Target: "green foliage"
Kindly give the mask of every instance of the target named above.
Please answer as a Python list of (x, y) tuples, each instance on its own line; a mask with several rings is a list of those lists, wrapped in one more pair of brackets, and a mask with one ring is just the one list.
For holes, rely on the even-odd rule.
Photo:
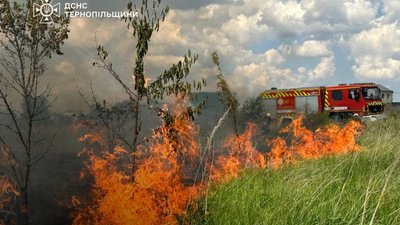
[[(133, 12), (138, 16), (123, 19), (128, 25), (128, 30), (132, 29), (133, 40), (135, 44), (136, 51), (135, 60), (132, 70), (134, 83), (133, 88), (122, 81), (121, 76), (113, 66), (108, 53), (104, 46), (99, 45), (97, 48), (97, 60), (92, 64), (108, 71), (122, 87), (133, 104), (132, 110), (133, 118), (133, 132), (132, 151), (135, 152), (138, 142), (138, 137), (141, 131), (141, 109), (143, 101), (147, 102), (147, 107), (161, 117), (167, 124), (171, 118), (163, 108), (159, 106), (158, 101), (162, 100), (165, 96), (173, 96), (184, 98), (190, 98), (194, 89), (200, 91), (206, 84), (205, 80), (197, 81), (198, 80), (189, 81), (188, 77), (191, 66), (196, 63), (198, 56), (189, 50), (182, 58), (182, 59), (158, 76), (151, 76), (154, 80), (149, 83), (150, 77), (144, 74), (145, 61), (152, 35), (159, 30), (160, 24), (165, 18), (169, 10), (169, 6), (161, 7), (161, 0), (142, 0), (139, 5), (128, 3), (128, 11)], [(194, 119), (194, 114), (199, 114), (205, 103), (204, 100), (201, 104), (194, 107), (187, 107), (187, 113)], [(133, 166), (135, 163), (135, 156), (133, 156)]]
[(184, 57), (182, 61), (180, 61), (176, 64), (172, 65), (172, 67), (164, 71), (164, 73), (157, 77), (155, 81), (151, 82), (147, 90), (152, 99), (163, 99), (163, 96), (167, 96), (172, 95), (184, 97), (186, 96), (190, 96), (192, 92), (192, 87), (199, 91), (206, 83), (205, 79), (203, 79), (199, 82), (195, 81), (190, 82), (185, 80), (189, 74), (190, 67), (197, 62), (198, 56), (196, 55), (192, 55), (190, 49)]
[(217, 93), (220, 100), (222, 104), (224, 104), (226, 110), (229, 110), (229, 115), (232, 119), (234, 127), (235, 132), (238, 137), (239, 134), (237, 116), (237, 114), (239, 103), (238, 99), (236, 97), (236, 93), (232, 92), (222, 73), (221, 67), (220, 66), (219, 57), (217, 52), (213, 52), (215, 53), (212, 53), (212, 58), (213, 62), (217, 67), (218, 72), (217, 73), (217, 86), (220, 90)]
[(232, 112), (236, 112), (239, 104), (235, 93), (231, 91), (231, 90), (222, 73), (221, 67), (220, 66), (219, 57), (217, 51), (212, 54), (213, 63), (217, 66), (218, 71), (217, 74), (217, 86), (220, 90), (219, 92), (218, 90), (218, 95), (222, 103), (225, 105), (226, 109), (230, 108)]
[(129, 3), (128, 8), (129, 11), (139, 12), (139, 16), (131, 18), (127, 18), (128, 22), (128, 28), (132, 27), (133, 31), (133, 36), (137, 38), (136, 49), (136, 59), (135, 66), (133, 71), (135, 83), (135, 89), (138, 93), (139, 99), (148, 93), (145, 87), (144, 66), (144, 58), (147, 53), (150, 40), (152, 35), (154, 31), (158, 31), (159, 29), (160, 20), (164, 21), (169, 10), (168, 6), (160, 11), (159, 13), (160, 1), (161, 0), (153, 1), (151, 5), (148, 0), (142, 0), (142, 4), (139, 10), (135, 4)]
[(194, 80), (190, 82), (186, 79), (189, 73), (191, 66), (197, 62), (198, 54), (193, 54), (190, 50), (184, 55), (182, 60), (174, 64), (160, 75), (153, 81), (149, 83), (146, 82), (146, 78), (144, 72), (145, 57), (148, 51), (148, 47), (152, 36), (154, 32), (159, 30), (160, 22), (163, 22), (169, 10), (168, 6), (160, 9), (161, 0), (155, 0), (151, 1), (143, 0), (140, 6), (132, 3), (128, 3), (128, 11), (133, 12), (138, 12), (138, 17), (124, 18), (128, 25), (128, 29), (133, 29), (133, 36), (136, 42), (136, 56), (135, 65), (133, 68), (134, 86), (134, 90), (131, 89), (121, 81), (119, 74), (115, 71), (113, 65), (108, 59), (109, 55), (103, 46), (99, 45), (97, 49), (98, 55), (98, 60), (92, 64), (107, 69), (122, 86), (131, 99), (138, 102), (145, 98), (149, 101), (151, 100), (161, 100), (166, 96), (173, 95), (183, 97), (191, 95), (192, 89), (199, 90), (206, 85), (205, 79), (198, 81)]
[(48, 24), (40, 24), (40, 18), (33, 18), (33, 3), (38, 1), (27, 1), (27, 3), (18, 3), (14, 1), (12, 3), (8, 0), (0, 0), (0, 26), (0, 32), (5, 35), (10, 45), (8, 45), (3, 41), (2, 45), (7, 45), (5, 46), (9, 51), (16, 47), (20, 52), (23, 55), (27, 54), (26, 57), (37, 57), (39, 60), (47, 57), (51, 57), (51, 53), (55, 53), (61, 55), (61, 46), (68, 37), (68, 31), (69, 19), (63, 16), (54, 18), (54, 23)]
[(398, 130), (400, 129), (400, 121), (391, 116), (387, 120), (375, 122), (368, 122), (363, 135), (358, 142), (364, 147), (362, 151), (352, 154), (325, 158), (320, 160), (310, 160), (291, 166), (287, 166), (275, 171), (248, 171), (240, 178), (229, 183), (214, 187), (208, 198), (208, 211), (207, 215), (201, 213), (196, 215), (194, 224), (400, 224), (399, 204), (400, 200), (400, 158)]

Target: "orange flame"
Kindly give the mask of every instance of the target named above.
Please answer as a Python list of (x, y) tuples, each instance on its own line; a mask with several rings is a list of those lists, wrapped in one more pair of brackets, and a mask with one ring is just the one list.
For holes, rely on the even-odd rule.
[[(7, 212), (11, 212), (13, 211), (9, 211), (10, 205), (20, 194), (17, 190), (16, 186), (5, 176), (0, 176), (0, 211)], [(6, 220), (4, 217), (0, 218), (0, 225), (9, 223), (14, 224), (16, 224), (15, 219), (17, 218), (8, 218), (6, 222)]]
[[(193, 163), (193, 159), (182, 163), (182, 159), (192, 159), (197, 158), (198, 145), (194, 138), (197, 136), (197, 129), (186, 115), (177, 115), (183, 109), (177, 109), (172, 124), (164, 126), (154, 132), (148, 146), (141, 146), (141, 157), (145, 158), (138, 167), (134, 174), (135, 180), (131, 181), (131, 176), (127, 175), (118, 168), (118, 161), (125, 157), (129, 157), (129, 153), (120, 147), (116, 147), (114, 153), (106, 153), (100, 156), (92, 151), (84, 150), (89, 154), (90, 160), (86, 167), (94, 179), (94, 187), (92, 191), (92, 203), (88, 206), (83, 206), (80, 212), (75, 214), (73, 224), (116, 224), (120, 225), (127, 224), (176, 224), (176, 216), (184, 214), (193, 196), (198, 196), (200, 185), (184, 185), (183, 180), (186, 172), (185, 163)], [(89, 138), (91, 142), (101, 143), (101, 139), (96, 135), (91, 134), (85, 136), (83, 140)], [(77, 206), (82, 206), (82, 202), (75, 198), (73, 203)]]
[(217, 158), (216, 163), (216, 167), (212, 166), (212, 180), (219, 182), (225, 182), (229, 180), (238, 176), (240, 172), (244, 169), (251, 168), (265, 168), (266, 165), (264, 156), (253, 147), (252, 138), (256, 130), (256, 125), (250, 122), (243, 134), (237, 136), (233, 135), (229, 136), (226, 140), (223, 147), (231, 150), (227, 155), (222, 155)]
[(1, 209), (7, 205), (11, 200), (17, 196), (21, 195), (20, 194), (17, 190), (17, 188), (12, 183), (9, 179), (4, 176), (1, 176), (0, 179), (0, 209)]
[(359, 122), (353, 121), (348, 122), (343, 128), (336, 124), (331, 124), (324, 128), (320, 128), (313, 132), (309, 130), (302, 125), (302, 116), (293, 121), (290, 125), (283, 129), (282, 129), (280, 133), (289, 133), (290, 130), (293, 136), (289, 143), (289, 145), (283, 138), (279, 137), (273, 140), (270, 144), (272, 150), (266, 155), (273, 168), (277, 168), (286, 163), (291, 163), (303, 159), (317, 159), (327, 155), (333, 155), (357, 151), (361, 148), (356, 144), (356, 138), (360, 131), (361, 125)]
[(5, 144), (0, 147), (0, 169), (6, 169), (0, 172), (0, 210), (1, 214), (0, 219), (0, 225), (5, 224), (16, 224), (17, 214), (16, 216), (15, 210), (17, 206), (17, 201), (21, 194), (17, 185), (17, 183), (11, 174), (8, 174), (12, 168), (17, 166), (17, 163), (10, 150)]
[(325, 155), (345, 153), (361, 149), (356, 143), (356, 137), (361, 127), (360, 123), (352, 121), (342, 128), (337, 125), (331, 125), (313, 132), (302, 126), (302, 118), (297, 119), (280, 133), (293, 134), (289, 142), (280, 137), (270, 142), (271, 150), (266, 156), (256, 150), (252, 143), (252, 139), (257, 131), (255, 124), (248, 124), (245, 131), (239, 135), (231, 135), (225, 140), (223, 147), (229, 153), (216, 156), (215, 163), (209, 162), (202, 166), (210, 171), (209, 176), (200, 181), (194, 182), (188, 182), (189, 178), (194, 175), (200, 160), (200, 148), (196, 139), (198, 135), (198, 129), (185, 112), (184, 103), (176, 105), (171, 121), (154, 131), (148, 143), (139, 147), (137, 156), (140, 161), (132, 177), (129, 169), (124, 168), (132, 155), (120, 146), (115, 146), (113, 153), (100, 148), (107, 144), (98, 132), (94, 132), (84, 135), (81, 139), (95, 145), (91, 148), (86, 148), (82, 151), (89, 156), (86, 166), (86, 173), (82, 173), (82, 177), (90, 174), (93, 180), (93, 185), (88, 199), (73, 197), (72, 201), (74, 205), (80, 209), (73, 214), (73, 224), (123, 225), (148, 224), (176, 224), (178, 216), (183, 223), (188, 223), (187, 213), (190, 208), (195, 206), (192, 200), (207, 194), (208, 180), (219, 183), (228, 181), (238, 176), (243, 169), (250, 168), (265, 168), (267, 158), (272, 168), (277, 168), (286, 163), (292, 163), (302, 159), (316, 159)]

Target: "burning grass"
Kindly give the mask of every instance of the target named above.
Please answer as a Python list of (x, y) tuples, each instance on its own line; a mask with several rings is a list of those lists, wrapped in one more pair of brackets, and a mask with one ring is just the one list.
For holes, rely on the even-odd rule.
[[(386, 120), (367, 124), (363, 128), (363, 133), (357, 142), (363, 151), (324, 157), (318, 160), (306, 160), (301, 163), (283, 164), (278, 169), (265, 171), (255, 170), (249, 171), (239, 178), (231, 182), (216, 186), (211, 190), (207, 202), (208, 214), (204, 216), (203, 212), (197, 212), (195, 224), (400, 224), (399, 194), (400, 190), (400, 139), (398, 135), (400, 128), (400, 116), (392, 116)], [(348, 142), (349, 149), (353, 149), (354, 143)], [(354, 125), (349, 124), (346, 128), (350, 128)], [(338, 138), (344, 134), (338, 134)]]
[[(236, 177), (245, 169), (252, 168), (261, 169), (266, 168), (267, 163), (274, 168), (278, 168), (287, 163), (293, 163), (303, 159), (315, 159), (327, 155), (339, 154), (358, 150), (356, 138), (361, 126), (358, 122), (350, 122), (342, 128), (337, 125), (332, 125), (314, 132), (310, 131), (303, 127), (301, 118), (295, 120), (293, 124), (280, 132), (292, 135), (289, 142), (281, 137), (271, 142), (272, 151), (265, 155), (256, 150), (252, 142), (253, 136), (257, 130), (256, 125), (250, 123), (242, 134), (230, 136), (225, 140), (223, 146), (225, 154), (215, 155), (215, 151), (204, 152), (197, 141), (198, 131), (197, 127), (184, 112), (184, 106), (181, 102), (175, 106), (172, 115), (172, 119), (155, 131), (147, 143), (139, 146), (137, 156), (140, 160), (133, 173), (129, 162), (133, 155), (118, 145), (112, 151), (107, 151), (105, 142), (99, 133), (89, 133), (80, 139), (89, 144), (81, 153), (87, 156), (86, 170), (82, 173), (82, 177), (87, 176), (92, 179), (93, 185), (87, 198), (79, 197), (73, 197), (73, 204), (77, 209), (73, 215), (73, 224), (131, 224), (175, 224), (179, 222), (183, 224), (192, 223), (188, 215), (197, 207), (193, 201), (206, 195), (210, 181), (215, 184), (226, 183)], [(199, 170), (204, 174), (200, 180), (195, 177)], [(212, 160), (201, 160), (205, 157)]]
[(0, 176), (0, 225), (12, 224), (16, 224), (16, 216), (14, 212), (13, 211), (13, 207), (15, 200), (20, 194), (15, 186), (8, 178), (4, 176)]
[[(74, 224), (131, 224), (175, 224), (177, 215), (184, 214), (191, 199), (199, 193), (201, 184), (185, 185), (183, 180), (186, 176), (186, 165), (192, 163), (197, 153), (198, 145), (194, 139), (197, 135), (197, 130), (192, 122), (184, 115), (175, 115), (173, 123), (167, 124), (155, 131), (149, 143), (140, 147), (140, 154), (141, 162), (132, 176), (121, 168), (121, 162), (131, 157), (130, 153), (118, 146), (111, 152), (99, 153), (98, 149), (88, 148), (84, 149), (84, 153), (90, 157), (87, 164), (85, 174), (93, 176), (94, 182), (89, 202), (81, 202), (75, 199), (75, 205), (82, 209), (74, 215)], [(83, 139), (99, 146), (103, 145), (101, 137), (97, 135), (86, 135)]]
[(354, 121), (350, 121), (343, 127), (333, 123), (321, 128), (319, 128), (315, 131), (311, 131), (301, 124), (303, 119), (304, 118), (300, 117), (293, 121), (290, 125), (281, 130), (280, 134), (286, 134), (285, 137), (289, 139), (286, 140), (280, 136), (270, 142), (271, 150), (267, 155), (270, 163), (273, 168), (279, 168), (285, 163), (291, 163), (306, 159), (317, 159), (329, 155), (335, 155), (357, 151), (361, 148), (355, 143), (361, 127), (361, 123)]
[(17, 216), (15, 212), (17, 207), (17, 200), (21, 194), (16, 185), (13, 181), (7, 174), (11, 174), (11, 172), (1, 168), (7, 168), (7, 165), (11, 167), (11, 163), (14, 163), (14, 161), (10, 160), (9, 149), (5, 146), (1, 146), (0, 149), (0, 225), (12, 224), (16, 224)]
[(264, 155), (259, 152), (254, 148), (253, 144), (252, 139), (256, 131), (256, 125), (251, 123), (247, 125), (247, 127), (243, 134), (237, 136), (233, 135), (229, 136), (225, 141), (223, 147), (229, 150), (227, 154), (224, 154), (217, 157), (215, 165), (213, 163), (211, 166), (211, 180), (218, 183), (222, 182), (226, 182), (233, 178), (236, 178), (239, 174), (239, 173), (245, 169), (252, 168), (262, 168), (262, 169), (266, 167), (265, 159)]

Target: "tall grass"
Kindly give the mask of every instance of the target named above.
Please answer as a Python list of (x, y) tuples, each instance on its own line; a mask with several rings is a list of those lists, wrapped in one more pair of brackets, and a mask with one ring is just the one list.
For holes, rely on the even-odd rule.
[(194, 217), (194, 224), (351, 224), (400, 224), (400, 115), (392, 114), (386, 120), (368, 123), (359, 141), (363, 147), (362, 151), (350, 154), (333, 157), (328, 157), (318, 160), (309, 160), (290, 166), (285, 166), (278, 170), (261, 171), (259, 170), (247, 171), (240, 178), (223, 185), (214, 187), (208, 196), (207, 207), (207, 213), (203, 210), (205, 202), (201, 202)]

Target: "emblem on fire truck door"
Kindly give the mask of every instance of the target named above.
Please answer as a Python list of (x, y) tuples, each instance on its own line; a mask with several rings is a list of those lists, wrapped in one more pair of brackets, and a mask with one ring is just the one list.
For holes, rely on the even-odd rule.
[(279, 98), (278, 101), (278, 105), (283, 105), (284, 101), (282, 98)]

